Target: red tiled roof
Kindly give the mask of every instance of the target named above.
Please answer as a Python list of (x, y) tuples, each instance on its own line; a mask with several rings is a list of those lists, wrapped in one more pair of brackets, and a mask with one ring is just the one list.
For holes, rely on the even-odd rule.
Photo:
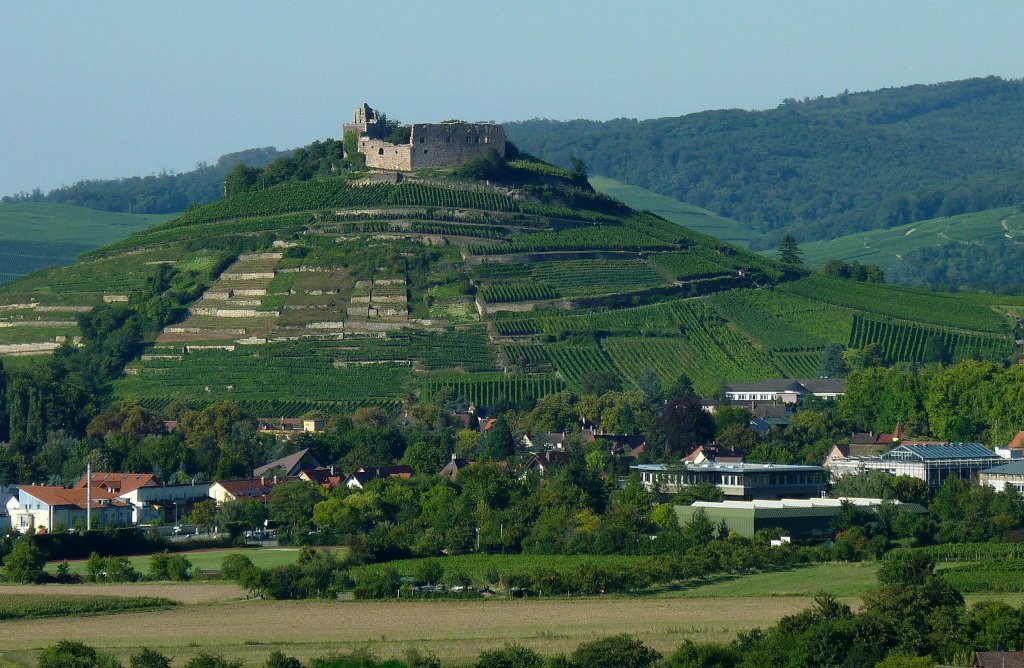
[[(91, 476), (93, 491), (103, 488), (118, 495), (125, 494), (140, 488), (159, 484), (159, 480), (153, 473), (146, 473), (142, 474), (134, 473), (93, 472)], [(85, 489), (88, 483), (84, 474), (75, 485), (75, 489)]]
[[(18, 487), (24, 492), (51, 507), (64, 506), (73, 506), (83, 509), (87, 509), (87, 491), (84, 487), (68, 489), (58, 486), (29, 486)], [(107, 506), (123, 506), (128, 505), (123, 501), (118, 499), (116, 495), (99, 488), (93, 488), (92, 493), (92, 508)]]
[(1011, 441), (1008, 446), (1009, 448), (1014, 449), (1020, 449), (1024, 448), (1024, 431), (1019, 431)]

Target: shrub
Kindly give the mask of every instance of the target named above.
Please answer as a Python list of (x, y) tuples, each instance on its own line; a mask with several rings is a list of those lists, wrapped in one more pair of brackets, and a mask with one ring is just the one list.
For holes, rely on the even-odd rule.
[(200, 653), (191, 659), (185, 664), (185, 668), (243, 668), (243, 663), (240, 661), (230, 661), (219, 655), (204, 653)]
[(430, 559), (420, 563), (417, 569), (417, 578), (421, 583), (430, 584), (438, 584), (442, 579), (444, 575), (444, 567), (438, 560)]
[(236, 581), (241, 581), (247, 573), (250, 573), (255, 567), (252, 561), (245, 555), (237, 553), (233, 553), (228, 555), (223, 559), (221, 569), (221, 574), (224, 578)]
[(150, 565), (149, 569), (150, 577), (155, 580), (162, 580), (183, 581), (189, 579), (192, 566), (191, 562), (183, 555), (175, 555), (165, 552), (153, 554), (150, 559)]
[(661, 655), (656, 651), (646, 646), (639, 640), (627, 633), (599, 639), (579, 646), (571, 657), (572, 663), (577, 666), (592, 668), (645, 668), (653, 665), (661, 659)]
[(61, 641), (43, 651), (38, 659), (37, 668), (120, 668), (121, 664), (111, 657), (99, 652), (95, 649), (80, 642), (74, 641)]
[(405, 664), (410, 668), (441, 668), (441, 662), (436, 656), (431, 653), (418, 650), (414, 648), (407, 651), (404, 656)]
[(506, 645), (501, 649), (485, 651), (480, 654), (476, 664), (477, 668), (540, 668), (544, 665), (544, 661), (540, 655), (532, 649), (524, 646), (512, 643)]
[(130, 668), (170, 668), (171, 664), (170, 659), (157, 651), (147, 648), (145, 648), (138, 653), (131, 656), (129, 662)]
[(919, 585), (924, 584), (925, 580), (934, 573), (935, 561), (930, 555), (924, 552), (915, 550), (909, 550), (890, 553), (882, 562), (877, 575), (879, 583), (883, 585)]
[(668, 667), (673, 668), (733, 668), (739, 665), (742, 657), (739, 651), (726, 645), (711, 643), (694, 643), (686, 640), (668, 660)]
[(298, 659), (284, 655), (281, 651), (274, 651), (270, 656), (265, 664), (265, 668), (302, 668), (302, 664)]
[(400, 576), (396, 568), (390, 567), (382, 570), (373, 569), (361, 572), (356, 578), (355, 594), (357, 598), (388, 598), (394, 596), (400, 585)]
[(132, 582), (138, 579), (139, 575), (127, 558), (123, 557), (108, 557), (106, 560), (106, 579), (113, 582)]

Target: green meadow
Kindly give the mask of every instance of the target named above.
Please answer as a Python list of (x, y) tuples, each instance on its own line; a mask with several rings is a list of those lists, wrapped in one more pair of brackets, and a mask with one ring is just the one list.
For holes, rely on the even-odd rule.
[(80, 254), (106, 244), (120, 240), (133, 233), (170, 219), (174, 215), (137, 215), (100, 211), (81, 207), (45, 202), (27, 202), (0, 206), (0, 282), (12, 280), (45, 268), (69, 264)]

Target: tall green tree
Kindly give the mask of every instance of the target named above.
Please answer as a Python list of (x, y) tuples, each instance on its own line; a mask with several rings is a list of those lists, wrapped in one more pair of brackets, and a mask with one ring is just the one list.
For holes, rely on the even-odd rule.
[(780, 241), (778, 247), (779, 259), (784, 263), (798, 266), (803, 264), (801, 256), (803, 251), (800, 248), (795, 238), (791, 235), (787, 234)]
[(15, 541), (10, 552), (4, 558), (3, 563), (5, 580), (9, 582), (24, 583), (38, 583), (44, 578), (45, 557), (29, 536), (22, 536)]

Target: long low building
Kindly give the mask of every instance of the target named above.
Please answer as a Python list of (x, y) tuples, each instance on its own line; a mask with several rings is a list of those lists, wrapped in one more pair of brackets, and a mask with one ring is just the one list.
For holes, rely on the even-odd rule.
[(792, 538), (811, 538), (825, 535), (836, 517), (841, 513), (845, 502), (851, 504), (861, 511), (873, 515), (883, 503), (889, 503), (916, 514), (922, 514), (927, 511), (919, 504), (907, 504), (896, 501), (886, 502), (881, 499), (865, 498), (812, 498), (808, 499), (795, 499), (707, 502), (697, 502), (689, 506), (676, 505), (675, 510), (681, 526), (691, 522), (695, 513), (702, 510), (714, 526), (725, 522), (730, 531), (748, 537), (763, 529), (777, 528)]
[(692, 485), (709, 484), (719, 488), (727, 498), (740, 500), (793, 498), (819, 496), (827, 489), (828, 473), (824, 467), (807, 465), (788, 465), (764, 463), (718, 463), (709, 461), (698, 464), (673, 465), (659, 464), (643, 464), (630, 467), (640, 473), (642, 481), (646, 487), (651, 488), (657, 485), (665, 492), (673, 493)]
[(1009, 463), (982, 471), (979, 475), (979, 483), (983, 485), (988, 485), (1000, 492), (1009, 486), (1014, 487), (1024, 495), (1024, 461), (1017, 460)]
[(827, 464), (834, 478), (873, 470), (914, 477), (925, 481), (930, 488), (938, 488), (950, 475), (969, 480), (975, 479), (981, 471), (995, 467), (1006, 461), (980, 443), (938, 443), (920, 444), (904, 443), (879, 456), (855, 457), (830, 457)]

